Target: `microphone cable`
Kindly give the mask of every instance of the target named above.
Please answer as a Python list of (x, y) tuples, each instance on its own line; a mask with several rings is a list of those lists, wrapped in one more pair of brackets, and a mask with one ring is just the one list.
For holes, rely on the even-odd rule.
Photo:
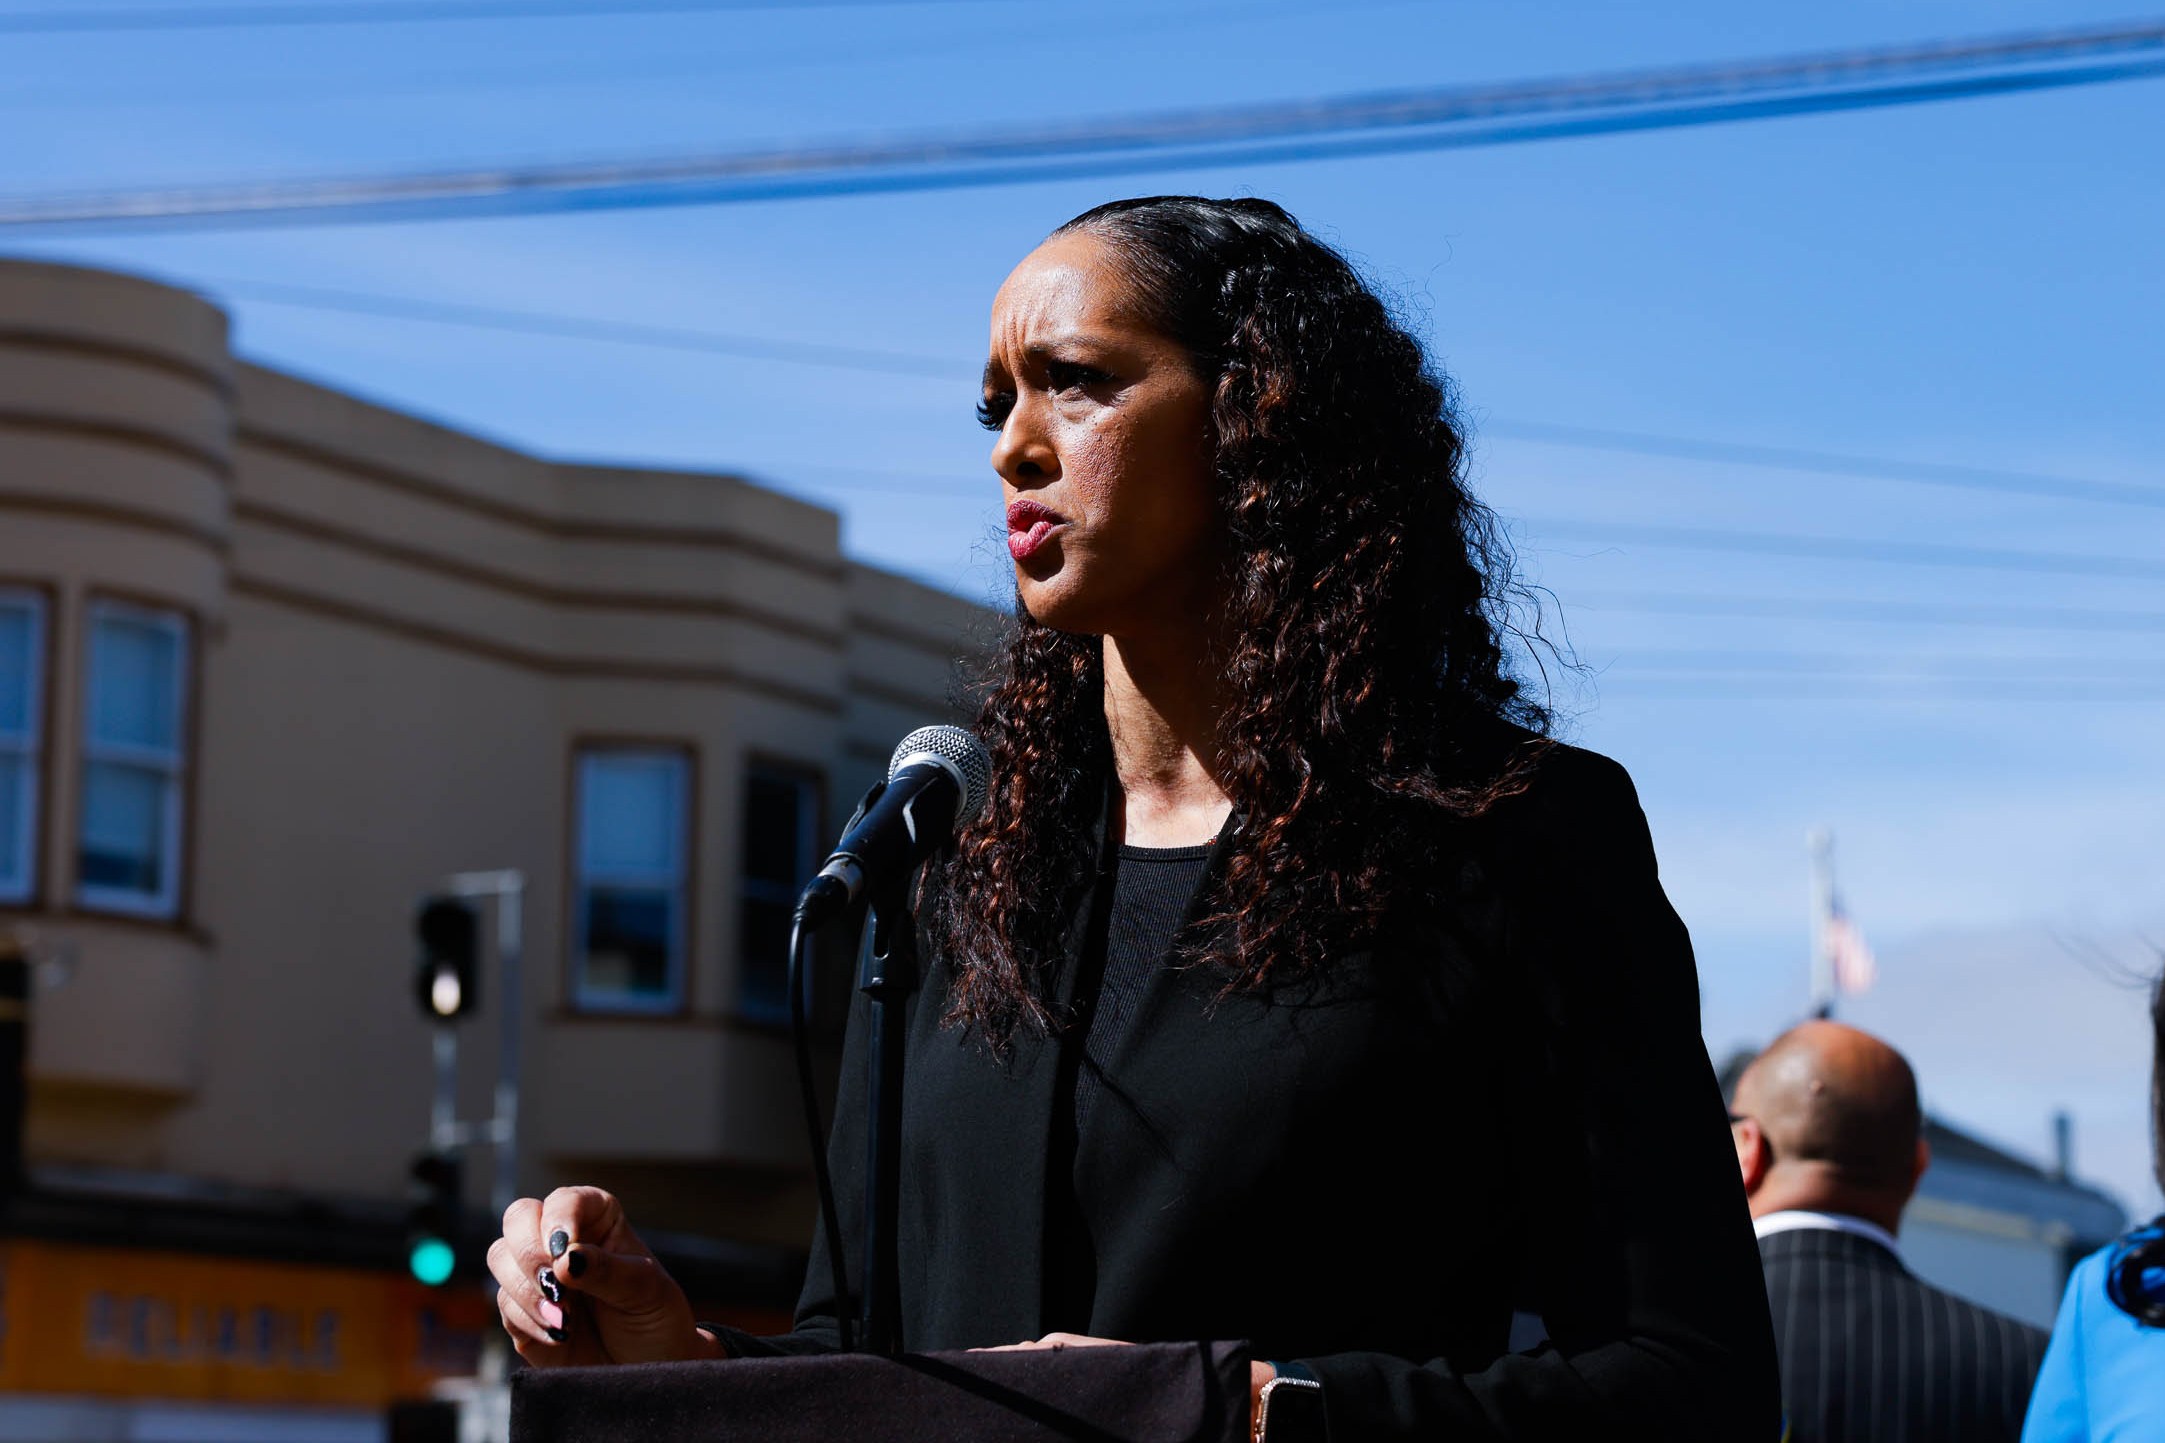
[(790, 931), (788, 977), (792, 1039), (832, 1277), (835, 1315), (840, 1351), (855, 1352), (842, 1232), (830, 1173), (811, 1051), (805, 1003), (806, 950), (813, 935), (807, 933), (802, 911), (793, 914)]

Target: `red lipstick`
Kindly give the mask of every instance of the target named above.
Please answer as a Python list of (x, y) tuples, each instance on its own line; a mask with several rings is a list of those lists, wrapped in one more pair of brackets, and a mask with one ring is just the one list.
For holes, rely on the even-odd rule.
[(1006, 513), (1008, 532), (1007, 544), (1012, 558), (1018, 562), (1026, 560), (1042, 546), (1054, 531), (1066, 523), (1066, 519), (1036, 501), (1018, 498), (1009, 504)]

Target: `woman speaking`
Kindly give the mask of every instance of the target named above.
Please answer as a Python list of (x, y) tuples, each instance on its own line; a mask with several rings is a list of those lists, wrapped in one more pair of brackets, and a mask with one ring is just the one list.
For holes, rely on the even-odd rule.
[[(1781, 1429), (1768, 1307), (1718, 1091), (1701, 1042), (1690, 942), (1665, 898), (1631, 782), (1611, 761), (1545, 740), (1546, 713), (1509, 677), (1498, 629), (1507, 562), (1487, 511), (1464, 488), (1464, 445), (1444, 383), (1347, 262), (1267, 201), (1159, 197), (1101, 205), (1063, 226), (1015, 269), (995, 298), (980, 413), (1002, 488), (1019, 601), (1003, 664), (977, 723), (994, 763), (991, 803), (926, 875), (917, 906), (925, 979), (909, 1024), (900, 1227), (902, 1334), (916, 1350), (1225, 1338), (1252, 1342), (1257, 1388), (1276, 1371), (1319, 1382), (1332, 1438), (1773, 1440)], [(533, 1365), (829, 1351), (838, 1345), (826, 1234), (817, 1235), (794, 1332), (769, 1339), (701, 1326), (605, 1192), (577, 1187), (513, 1206), (491, 1254), (505, 1327)], [(850, 1276), (858, 1270), (865, 1127), (861, 1015), (853, 1027), (831, 1147)], [(1512, 1353), (1514, 1310), (1537, 1311), (1549, 1341)]]

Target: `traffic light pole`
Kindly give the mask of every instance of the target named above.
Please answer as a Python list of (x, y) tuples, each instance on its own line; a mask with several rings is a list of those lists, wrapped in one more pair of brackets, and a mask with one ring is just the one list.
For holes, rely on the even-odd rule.
[[(449, 894), (463, 898), (494, 897), (496, 905), (500, 1034), (498, 1079), (495, 1088), (493, 1116), (485, 1128), (464, 1128), (440, 1110), (437, 1125), (454, 1144), (485, 1138), (494, 1146), (490, 1204), (499, 1218), (517, 1195), (517, 1135), (522, 1030), (520, 979), (523, 948), (523, 873), (514, 869), (454, 874), (445, 880)], [(442, 1110), (447, 1100), (446, 1065), (455, 1074), (456, 1045), (451, 1024), (437, 1029), (438, 1105)]]
[[(458, 873), (445, 878), (446, 893), (425, 902), (417, 921), (424, 953), (416, 990), (424, 1008), (437, 1016), (432, 1039), (434, 1074), (429, 1133), (431, 1153), (448, 1158), (463, 1157), (475, 1144), (486, 1143), (493, 1149), (490, 1196), (494, 1212), (499, 1218), (515, 1197), (518, 1179), (518, 1123), (522, 1026), (521, 993), (524, 875), (516, 870)], [(467, 1124), (458, 1119), (458, 1023), (481, 997), (477, 928), (469, 899), (495, 898), (500, 1030), (499, 1066), (490, 1119)]]
[(456, 1152), (463, 1140), (456, 1116), (457, 1030), (455, 1022), (437, 1022), (433, 1035), (435, 1082), (431, 1112), (430, 1140), (432, 1149), (444, 1153)]
[[(508, 869), (455, 874), (445, 879), (448, 894), (461, 898), (495, 898), (500, 1024), (499, 1064), (492, 1119), (485, 1125), (461, 1125), (456, 1118), (456, 1023), (447, 1021), (437, 1026), (435, 1044), (437, 1075), (436, 1105), (432, 1115), (432, 1136), (439, 1148), (459, 1148), (484, 1139), (494, 1146), (490, 1203), (499, 1219), (515, 1197), (517, 1182), (517, 1137), (522, 1026), (521, 995), (523, 873)], [(493, 1328), (486, 1331), (479, 1370), (460, 1406), (460, 1443), (506, 1443), (509, 1437), (508, 1359), (505, 1334)], [(493, 1298), (494, 1278), (488, 1281)]]

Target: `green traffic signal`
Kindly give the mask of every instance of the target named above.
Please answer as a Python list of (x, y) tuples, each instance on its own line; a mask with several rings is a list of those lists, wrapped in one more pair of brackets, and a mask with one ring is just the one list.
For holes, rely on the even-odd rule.
[(454, 1268), (455, 1257), (453, 1247), (444, 1238), (424, 1237), (414, 1241), (409, 1252), (409, 1270), (416, 1280), (431, 1287), (440, 1286), (450, 1278)]
[(461, 1233), (461, 1184), (459, 1160), (454, 1153), (430, 1151), (415, 1156), (409, 1170), (409, 1207), (406, 1230), (409, 1272), (417, 1281), (432, 1287), (441, 1286), (451, 1278), (457, 1264), (456, 1245)]

